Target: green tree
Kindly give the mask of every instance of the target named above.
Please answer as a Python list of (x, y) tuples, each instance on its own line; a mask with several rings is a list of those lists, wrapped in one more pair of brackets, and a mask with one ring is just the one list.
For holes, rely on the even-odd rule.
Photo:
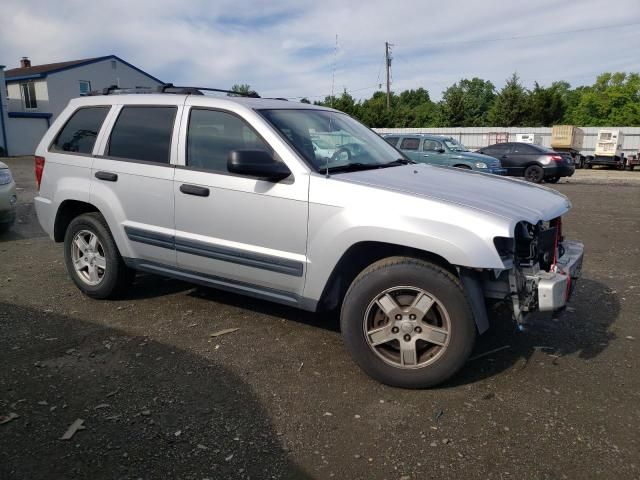
[(246, 96), (257, 95), (255, 91), (251, 89), (250, 84), (234, 84), (231, 88), (232, 93), (226, 94), (229, 96)]
[(615, 73), (604, 73), (598, 76), (593, 86), (579, 89), (577, 101), (568, 108), (565, 119), (569, 123), (580, 125), (605, 126), (635, 126), (640, 125), (640, 76), (637, 72), (629, 74), (619, 72)]
[(488, 122), (495, 126), (521, 126), (525, 125), (528, 115), (528, 97), (529, 93), (520, 82), (518, 75), (515, 73), (507, 80), (505, 85), (496, 97), (488, 115)]
[(440, 103), (440, 113), (438, 123), (444, 126), (482, 126), (487, 124), (487, 119), (488, 113), (496, 96), (495, 91), (495, 86), (489, 81), (475, 77), (471, 79), (463, 79), (446, 89), (443, 93), (443, 97)]
[(565, 92), (566, 94), (565, 85), (554, 83), (551, 87), (547, 88), (541, 86), (535, 81), (534, 88), (530, 93), (528, 97), (528, 117), (526, 121), (527, 126), (537, 127), (542, 126), (551, 126), (561, 122), (566, 109)]

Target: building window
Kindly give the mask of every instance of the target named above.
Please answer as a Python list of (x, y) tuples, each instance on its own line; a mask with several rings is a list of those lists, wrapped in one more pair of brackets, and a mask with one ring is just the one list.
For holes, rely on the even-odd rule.
[(37, 108), (37, 103), (36, 99), (35, 86), (34, 82), (29, 82), (20, 84), (22, 97), (24, 108), (29, 109), (33, 109)]
[(79, 80), (80, 94), (84, 95), (88, 94), (91, 90), (91, 83), (88, 81)]
[(116, 61), (115, 60), (111, 60), (111, 67), (114, 71), (116, 69), (117, 65)]

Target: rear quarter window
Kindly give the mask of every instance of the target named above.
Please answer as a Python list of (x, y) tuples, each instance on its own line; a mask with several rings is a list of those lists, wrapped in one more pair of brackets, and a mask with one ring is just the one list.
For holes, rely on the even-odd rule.
[(50, 151), (68, 152), (86, 154), (91, 154), (99, 131), (109, 111), (110, 106), (101, 106), (97, 107), (84, 107), (75, 111), (57, 135), (50, 147)]
[(400, 137), (384, 137), (384, 140), (388, 142), (390, 144), (395, 147), (397, 145), (399, 138)]
[(107, 150), (107, 156), (119, 158), (169, 164), (170, 160), (171, 141), (177, 109), (175, 106), (124, 106), (121, 111), (111, 133)]

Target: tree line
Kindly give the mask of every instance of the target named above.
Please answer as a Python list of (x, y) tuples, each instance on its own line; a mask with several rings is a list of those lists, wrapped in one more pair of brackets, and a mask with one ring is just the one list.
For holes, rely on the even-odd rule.
[[(570, 124), (582, 126), (640, 126), (640, 74), (616, 72), (600, 74), (593, 85), (573, 88), (566, 81), (557, 81), (546, 87), (535, 82), (532, 89), (527, 89), (515, 73), (507, 80), (503, 88), (498, 91), (492, 82), (478, 78), (463, 79), (444, 90), (441, 101), (435, 102), (431, 100), (428, 90), (420, 88), (391, 93), (391, 108), (387, 109), (386, 92), (376, 91), (369, 99), (357, 100), (345, 90), (340, 96), (328, 96), (314, 104), (335, 108), (357, 118), (370, 127), (400, 128), (405, 127), (460, 127), (491, 126), (516, 127), (521, 126), (540, 127), (558, 124)], [(310, 103), (309, 99), (303, 98), (301, 102)]]

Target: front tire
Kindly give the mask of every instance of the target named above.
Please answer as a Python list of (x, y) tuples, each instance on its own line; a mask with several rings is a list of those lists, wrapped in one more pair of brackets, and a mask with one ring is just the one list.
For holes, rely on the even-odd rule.
[(65, 233), (64, 246), (65, 264), (68, 272), (77, 287), (88, 296), (97, 299), (103, 299), (116, 297), (124, 293), (131, 284), (135, 276), (135, 271), (126, 266), (119, 252), (112, 235), (103, 216), (96, 211), (78, 216), (71, 221)]
[(341, 328), (346, 347), (358, 365), (371, 377), (388, 385), (406, 388), (428, 388), (443, 382), (456, 373), (464, 364), (473, 349), (476, 335), (475, 323), (469, 304), (459, 280), (448, 271), (432, 263), (408, 257), (391, 257), (376, 262), (363, 271), (352, 283), (345, 297), (341, 312)]

